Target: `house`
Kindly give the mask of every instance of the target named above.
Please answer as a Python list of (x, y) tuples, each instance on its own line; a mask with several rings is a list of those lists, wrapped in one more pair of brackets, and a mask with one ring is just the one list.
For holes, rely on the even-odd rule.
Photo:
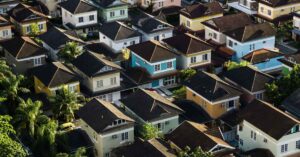
[(145, 42), (143, 41), (155, 40), (160, 41), (166, 38), (172, 37), (173, 35), (173, 31), (174, 27), (171, 25), (158, 19), (153, 16), (138, 10), (131, 10), (129, 13), (129, 17), (130, 23), (134, 29), (138, 30), (142, 35), (142, 41)]
[(290, 95), (282, 102), (281, 107), (284, 108), (285, 111), (291, 115), (299, 120), (300, 118), (300, 100), (299, 102), (300, 94), (300, 89), (298, 89), (295, 91)]
[(176, 68), (176, 55), (167, 48), (157, 41), (153, 40), (149, 41), (134, 45), (127, 47), (130, 52), (131, 56), (130, 63), (130, 67), (135, 68), (143, 68), (149, 75), (147, 76), (150, 76), (152, 81), (150, 85), (150, 88), (157, 88), (163, 86), (170, 86), (176, 84), (176, 76), (178, 72)]
[(20, 2), (19, 0), (2, 0), (0, 3), (0, 14), (6, 14), (7, 12), (8, 11), (18, 5)]
[(121, 22), (116, 21), (114, 22), (106, 23), (101, 26), (99, 32), (99, 36), (100, 42), (101, 42), (112, 48), (118, 53), (123, 49), (127, 47), (128, 46), (140, 43), (141, 38), (141, 34), (137, 31), (132, 28)]
[(40, 66), (46, 63), (45, 59), (46, 59), (47, 50), (42, 47), (32, 40), (31, 38), (27, 37), (17, 37), (12, 39), (11, 39), (1, 42), (1, 45), (4, 51), (6, 61), (12, 68), (15, 73), (19, 74), (23, 74), (27, 72), (31, 68)]
[(99, 54), (91, 52), (85, 52), (72, 61), (72, 63), (75, 67), (75, 71), (82, 77), (82, 81), (81, 85), (85, 86), (89, 92), (84, 94), (88, 94), (87, 97), (95, 97), (109, 102), (113, 102), (121, 98), (120, 90), (121, 86), (120, 73), (121, 67), (112, 62), (105, 59)]
[(271, 83), (274, 79), (273, 77), (260, 71), (260, 70), (247, 66), (246, 67), (242, 67), (234, 69), (224, 72), (222, 76), (223, 76), (224, 80), (237, 87), (242, 90), (244, 94), (240, 98), (243, 99), (244, 103), (248, 103), (255, 99), (255, 98), (261, 100), (267, 100), (266, 91), (266, 87), (264, 86), (268, 83)]
[(66, 43), (71, 42), (75, 42), (80, 44), (78, 45), (82, 45), (84, 42), (81, 40), (76, 32), (71, 30), (64, 30), (60, 28), (54, 26), (48, 23), (47, 25), (48, 29), (48, 31), (36, 37), (41, 41), (41, 43), (45, 49), (47, 49), (49, 53), (48, 55), (50, 59), (57, 60), (58, 58), (57, 53), (64, 47)]
[(235, 1), (228, 3), (228, 6), (237, 10), (241, 12), (243, 12), (249, 15), (253, 15), (257, 14), (258, 8), (258, 1), (256, 0), (237, 0), (239, 1)]
[(59, 62), (51, 62), (53, 63), (46, 64), (33, 69), (34, 86), (36, 94), (37, 93), (44, 93), (48, 95), (48, 96), (52, 96), (56, 94), (57, 91), (63, 88), (65, 88), (72, 92), (80, 93), (80, 86), (79, 79), (76, 73), (74, 72), (63, 64)]
[(285, 156), (294, 155), (299, 156), (300, 149), (300, 142), (299, 121), (293, 118), (284, 112), (278, 109), (269, 103), (258, 100), (254, 100), (241, 111), (240, 116), (241, 121), (238, 128), (239, 144), (239, 148), (243, 151), (247, 151), (260, 148), (263, 149), (267, 149), (272, 152), (275, 157), (281, 157)]
[(239, 115), (240, 110), (232, 110), (224, 114), (220, 117), (216, 121), (223, 135), (224, 139), (224, 141), (228, 142), (232, 146), (236, 147), (238, 146), (237, 129), (239, 122), (238, 117), (238, 113)]
[(241, 92), (231, 85), (222, 80), (214, 74), (209, 73), (202, 71), (200, 71), (183, 84), (186, 86), (186, 99), (193, 101), (201, 107), (214, 119), (218, 118), (227, 112), (234, 109), (238, 109), (240, 106), (239, 98), (240, 99)]
[[(252, 19), (247, 14), (243, 13), (238, 13), (236, 14), (228, 15), (216, 18), (211, 19), (204, 22), (203, 23), (205, 31), (205, 40), (211, 40), (214, 42), (218, 44), (225, 44), (226, 42), (226, 34), (224, 33), (238, 29), (251, 24), (253, 23)], [(236, 23), (231, 22), (234, 21), (240, 21)]]
[(182, 34), (174, 36), (170, 38), (164, 39), (163, 42), (166, 43), (167, 47), (168, 47), (177, 53), (178, 53), (177, 62), (177, 67), (180, 69), (196, 68), (197, 69), (205, 68), (211, 64), (211, 52), (213, 48), (209, 44), (194, 36), (188, 33), (184, 34)]
[(164, 8), (172, 6), (181, 6), (181, 0), (167, 0), (159, 1), (143, 0), (139, 0), (140, 6), (145, 9), (149, 8), (150, 7), (151, 7), (151, 11), (153, 12), (158, 10)]
[(235, 53), (233, 57), (233, 60), (238, 61), (245, 55), (253, 51), (261, 49), (266, 49), (275, 50), (275, 35), (276, 33), (273, 27), (268, 23), (263, 23), (259, 24), (256, 24), (248, 25), (244, 27), (233, 30), (225, 33), (227, 35), (226, 40), (226, 46), (234, 51), (235, 51)]
[(258, 3), (258, 11), (257, 16), (258, 20), (263, 22), (264, 21), (270, 22), (276, 24), (292, 19), (292, 13), (300, 10), (300, 1), (296, 0), (267, 0), (269, 1), (260, 0)]
[(283, 58), (279, 59), (279, 61), (283, 63), (282, 72), (285, 76), (286, 75), (293, 69), (295, 65), (300, 64), (300, 53), (297, 53), (293, 54), (289, 54), (287, 55)]
[(120, 0), (93, 0), (93, 2), (97, 5), (98, 9), (98, 15), (104, 23), (109, 22), (120, 20), (126, 20), (128, 17), (128, 4)]
[(96, 156), (103, 157), (109, 157), (112, 150), (119, 147), (127, 145), (134, 142), (134, 121), (123, 113), (116, 107), (112, 104), (108, 102), (95, 98), (90, 101), (86, 103), (83, 107), (81, 107), (77, 113), (80, 119), (79, 123), (82, 129), (87, 133), (94, 144), (95, 152)]
[(62, 2), (59, 4), (61, 8), (62, 20), (64, 27), (74, 30), (74, 29), (80, 34), (87, 34), (91, 32), (93, 32), (98, 29), (98, 19), (97, 8), (91, 4), (84, 0), (69, 0)]
[(61, 11), (58, 5), (61, 2), (66, 0), (36, 0), (40, 3), (46, 7), (49, 13), (49, 14), (52, 18), (56, 18), (61, 17)]
[(293, 18), (293, 25), (294, 29), (292, 31), (292, 36), (295, 41), (300, 41), (300, 11), (296, 12), (295, 11)]
[(283, 66), (283, 65), (279, 60), (279, 59), (284, 58), (284, 54), (280, 52), (273, 51), (268, 49), (261, 49), (253, 51), (242, 57), (242, 60), (246, 61), (250, 63), (258, 69), (263, 72), (268, 73), (272, 73), (277, 72), (282, 70)]
[(143, 157), (176, 157), (176, 152), (173, 150), (172, 149), (167, 142), (163, 141), (164, 140), (154, 138), (149, 140), (143, 140), (139, 138), (135, 140), (135, 142), (131, 145), (130, 145), (114, 149), (112, 152), (111, 156), (114, 157), (140, 157), (142, 153), (143, 155)]
[(204, 30), (204, 26), (202, 23), (202, 22), (215, 18), (224, 16), (223, 15), (223, 9), (219, 3), (215, 1), (215, 2), (208, 3), (204, 4), (198, 3), (191, 5), (187, 6), (180, 11), (180, 25), (182, 25), (189, 30), (194, 31), (199, 31)]
[(126, 113), (136, 120), (137, 124), (141, 126), (147, 123), (149, 123), (156, 127), (162, 134), (168, 133), (176, 128), (179, 124), (179, 114), (183, 111), (170, 101), (163, 97), (159, 94), (157, 92), (144, 89), (141, 88), (124, 98), (120, 100), (125, 112)]
[(46, 32), (47, 30), (47, 19), (46, 15), (43, 14), (41, 8), (37, 7), (28, 6), (28, 5), (21, 3), (7, 12), (7, 13), (10, 18), (10, 21), (15, 25), (15, 29), (22, 35), (30, 35), (32, 32), (32, 26), (36, 24), (37, 24), (39, 32), (42, 33)]
[(203, 151), (207, 152), (211, 152), (214, 156), (218, 156), (218, 154), (224, 154), (220, 156), (223, 156), (230, 155), (235, 148), (231, 146), (223, 140), (223, 136), (219, 128), (209, 128), (203, 124), (193, 122), (189, 121), (185, 121), (179, 125), (177, 128), (168, 134), (166, 136), (166, 140), (172, 145), (170, 146), (174, 148), (178, 151), (183, 150), (187, 147), (188, 147), (192, 150), (197, 149), (195, 148), (200, 147)]
[(0, 41), (2, 40), (11, 39), (12, 37), (12, 29), (13, 25), (4, 17), (0, 15)]

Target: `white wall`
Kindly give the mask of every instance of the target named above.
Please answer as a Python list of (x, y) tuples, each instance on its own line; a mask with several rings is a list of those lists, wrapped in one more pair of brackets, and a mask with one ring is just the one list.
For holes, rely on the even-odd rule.
[[(63, 25), (67, 25), (65, 24), (70, 23), (76, 27), (78, 27), (88, 25), (94, 24), (98, 23), (98, 20), (97, 11), (93, 11), (85, 13), (75, 14), (73, 14), (63, 8), (62, 9), (62, 17)], [(94, 20), (92, 21), (89, 20), (89, 16), (92, 15), (94, 16)], [(81, 23), (79, 23), (79, 18), (82, 17), (83, 17), (83, 22)]]
[(154, 40), (154, 37), (159, 36), (159, 41), (160, 41), (167, 38), (173, 37), (173, 29), (163, 31), (159, 31), (154, 33), (148, 34), (144, 32), (136, 27), (133, 26), (133, 28), (138, 30), (142, 35), (142, 42), (148, 41), (150, 40)]
[[(0, 30), (0, 40), (11, 39), (12, 37), (12, 32), (10, 26), (9, 28), (1, 29)], [(5, 33), (3, 32), (7, 32), (7, 34)]]
[[(216, 42), (222, 44), (226, 43), (226, 36), (222, 33), (214, 30), (206, 26), (204, 27), (205, 29), (205, 40), (207, 40), (211, 39)], [(214, 37), (214, 33), (217, 35), (215, 39)]]
[(293, 18), (293, 26), (299, 29), (300, 29), (300, 18), (295, 16)]
[(140, 43), (140, 37), (135, 37), (122, 40), (114, 41), (103, 34), (104, 33), (99, 32), (99, 36), (100, 42), (102, 42), (113, 49), (117, 52), (121, 51), (122, 49), (127, 47), (131, 45), (131, 41), (132, 42), (134, 41), (135, 45), (136, 44)]

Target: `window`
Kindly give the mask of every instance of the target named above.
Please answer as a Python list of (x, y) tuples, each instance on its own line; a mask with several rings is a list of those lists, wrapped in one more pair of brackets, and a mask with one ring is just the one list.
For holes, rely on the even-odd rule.
[(155, 36), (154, 39), (155, 40), (159, 41), (159, 36)]
[(159, 7), (163, 7), (164, 3), (163, 2), (159, 2)]
[(204, 54), (203, 56), (202, 54), (202, 59), (203, 61), (207, 61), (208, 59), (208, 54)]
[(239, 131), (243, 131), (243, 126), (241, 125), (239, 125)]
[(173, 62), (167, 62), (167, 68), (172, 68), (173, 66)]
[(234, 100), (232, 100), (228, 102), (228, 108), (230, 108), (234, 107)]
[(255, 98), (259, 100), (263, 100), (263, 93), (257, 93), (259, 94), (255, 94)]
[(296, 141), (296, 148), (299, 149), (300, 149), (300, 140)]
[(214, 40), (215, 39), (217, 39), (217, 34), (215, 32), (213, 35)]
[(263, 41), (263, 44), (267, 43), (265, 42), (267, 41)]
[(167, 121), (166, 120), (165, 125), (169, 125), (169, 121)]
[(114, 78), (110, 78), (111, 85), (116, 85), (117, 84), (116, 77), (112, 77)]
[(124, 45), (127, 45), (127, 42), (124, 42)]
[(155, 65), (155, 71), (159, 71), (160, 69), (160, 64), (156, 64), (158, 65)]
[(76, 90), (76, 85), (70, 85), (69, 88), (70, 93), (71, 92), (75, 92)]
[(174, 76), (170, 76), (166, 77), (163, 81), (164, 86), (172, 85), (176, 83), (176, 77)]
[(94, 15), (90, 15), (89, 17), (89, 21), (94, 21)]
[(264, 8), (262, 7), (260, 8), (261, 12), (264, 12)]
[(97, 87), (99, 88), (103, 87), (103, 80), (99, 80), (98, 82), (97, 80)]
[(130, 44), (130, 45), (134, 45), (135, 43), (135, 41), (131, 41)]
[(265, 137), (264, 139), (264, 143), (267, 143), (268, 141)]
[(250, 44), (250, 51), (255, 49), (255, 44)]
[(271, 15), (271, 10), (268, 10), (268, 15)]
[(26, 28), (26, 32), (29, 33), (31, 32), (31, 26), (27, 26)]
[(229, 43), (228, 43), (231, 48), (233, 46), (233, 42), (230, 40), (229, 39)]
[(194, 56), (195, 57), (191, 57), (191, 63), (195, 63), (196, 61), (196, 57)]
[(8, 30), (3, 30), (2, 33), (3, 33), (3, 37), (5, 37), (9, 35), (9, 34)]
[(106, 95), (102, 95), (98, 96), (99, 99), (102, 100), (106, 101)]
[(43, 24), (39, 24), (39, 26), (38, 24), (39, 30), (43, 30), (44, 29), (43, 25), (44, 26)]
[(281, 153), (287, 152), (288, 150), (288, 144), (283, 144), (285, 145), (281, 145)]
[(114, 12), (110, 12), (110, 17), (114, 17), (115, 15), (115, 13)]
[(116, 135), (112, 135), (112, 139), (117, 139), (118, 136)]
[(42, 64), (42, 59), (40, 58), (34, 58), (33, 60), (34, 66), (38, 66)]
[(110, 157), (110, 153), (105, 153), (105, 157)]
[(159, 123), (155, 125), (159, 131), (162, 131), (164, 128), (164, 123)]
[(78, 19), (80, 24), (81, 23), (84, 21), (83, 17), (79, 17)]
[(244, 146), (243, 145), (243, 140), (241, 138), (239, 141), (240, 145)]
[(254, 140), (256, 140), (256, 132), (251, 131), (251, 138)]
[(190, 21), (186, 21), (187, 28), (188, 27), (190, 27)]
[(124, 10), (120, 10), (120, 15), (125, 15), (125, 11)]
[(174, 0), (171, 0), (171, 2), (174, 2)]
[(122, 141), (128, 140), (128, 132), (123, 133), (121, 134), (122, 138)]

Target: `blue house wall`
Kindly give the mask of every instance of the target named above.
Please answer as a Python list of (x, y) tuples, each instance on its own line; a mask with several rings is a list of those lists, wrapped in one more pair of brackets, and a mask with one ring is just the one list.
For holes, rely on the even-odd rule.
[(254, 66), (258, 68), (261, 71), (267, 71), (275, 69), (281, 67), (279, 66), (284, 66), (282, 65), (284, 64), (277, 60), (284, 57), (282, 56), (279, 57), (273, 58), (265, 62), (257, 63), (259, 64), (254, 64)]

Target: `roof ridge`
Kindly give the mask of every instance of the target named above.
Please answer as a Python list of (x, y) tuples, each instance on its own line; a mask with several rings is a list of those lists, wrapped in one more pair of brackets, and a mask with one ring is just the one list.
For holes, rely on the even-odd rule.
[(115, 41), (119, 33), (122, 26), (121, 24), (118, 30), (114, 39)]
[(74, 13), (76, 13), (79, 6), (81, 2), (81, 0), (77, 0), (79, 1), (74, 11)]
[(23, 38), (20, 38), (24, 41), (21, 47), (17, 53), (16, 57), (14, 58), (18, 58), (19, 54), (25, 45), (25, 41), (26, 42)]
[(48, 88), (52, 82), (54, 78), (54, 77), (58, 71), (59, 69), (60, 68), (55, 65), (57, 68), (54, 74), (53, 75), (53, 76), (48, 84)]
[(154, 45), (155, 43), (154, 51), (153, 49), (152, 54), (150, 58), (150, 62), (151, 62), (155, 52), (158, 45), (151, 40), (149, 41), (152, 42)]

